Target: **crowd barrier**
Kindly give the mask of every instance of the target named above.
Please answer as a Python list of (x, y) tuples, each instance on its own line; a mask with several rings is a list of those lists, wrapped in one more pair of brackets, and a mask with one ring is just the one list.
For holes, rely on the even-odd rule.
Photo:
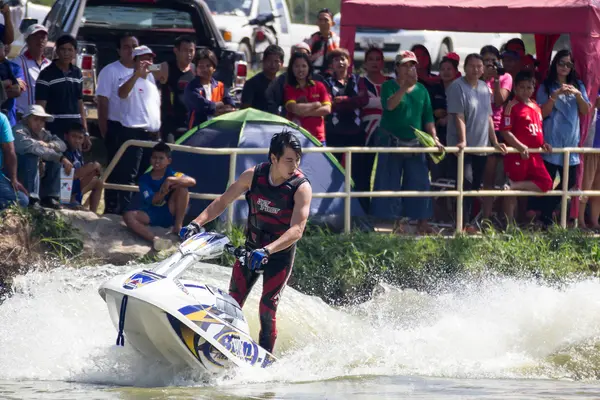
[[(435, 191), (375, 191), (361, 192), (351, 191), (351, 174), (345, 174), (345, 192), (331, 192), (313, 193), (314, 198), (345, 198), (344, 221), (344, 232), (351, 232), (351, 199), (357, 197), (439, 197), (457, 197), (456, 212), (456, 233), (463, 232), (463, 200), (465, 196), (486, 197), (509, 196), (561, 196), (561, 212), (560, 224), (562, 228), (567, 228), (567, 211), (569, 197), (576, 196), (600, 196), (600, 191), (593, 191), (569, 190), (568, 186), (569, 174), (569, 168), (562, 168), (562, 187), (558, 190), (554, 190), (544, 193), (528, 191), (504, 190), (463, 190), (462, 185), (458, 185), (455, 190)], [(313, 147), (303, 149), (304, 153), (322, 152), (345, 153), (345, 166), (348, 171), (352, 167), (352, 153), (438, 153), (439, 149), (433, 147), (429, 148), (349, 147)], [(230, 156), (229, 169), (229, 185), (235, 181), (237, 155), (244, 154), (268, 154), (268, 148), (204, 148), (173, 144), (168, 145), (174, 151), (191, 153)], [(138, 186), (106, 183), (106, 179), (110, 174), (128, 147), (133, 146), (152, 148), (157, 142), (134, 140), (128, 140), (119, 149), (109, 164), (101, 177), (106, 189), (133, 191), (139, 191)], [(464, 155), (471, 153), (480, 154), (499, 153), (494, 147), (471, 147), (460, 150), (456, 147), (445, 147), (446, 154), (457, 153), (457, 182), (462, 182), (464, 177)], [(564, 165), (569, 166), (569, 157), (571, 153), (590, 154), (600, 154), (600, 149), (588, 148), (554, 148), (553, 153), (563, 154)], [(190, 197), (196, 199), (212, 200), (221, 195), (190, 192)], [(233, 207), (229, 206), (227, 210), (227, 220), (229, 226), (233, 219)], [(529, 149), (529, 153), (543, 153), (542, 149)], [(508, 153), (519, 153), (515, 148), (509, 148)], [(245, 200), (242, 195), (236, 200)]]

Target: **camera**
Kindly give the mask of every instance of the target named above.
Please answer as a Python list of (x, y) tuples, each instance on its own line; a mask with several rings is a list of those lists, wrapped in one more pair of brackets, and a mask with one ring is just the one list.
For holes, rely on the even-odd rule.
[(497, 71), (498, 75), (501, 76), (505, 74), (506, 72), (505, 68), (504, 68), (500, 62), (496, 61), (495, 61), (493, 66)]

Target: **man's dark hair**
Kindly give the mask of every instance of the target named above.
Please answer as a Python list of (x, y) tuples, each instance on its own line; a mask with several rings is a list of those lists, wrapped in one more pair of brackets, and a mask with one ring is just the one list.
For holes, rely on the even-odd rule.
[(263, 54), (263, 60), (267, 58), (268, 56), (275, 55), (279, 57), (282, 63), (284, 62), (284, 52), (282, 48), (280, 46), (273, 44), (274, 45), (269, 45), (265, 50)]
[(500, 59), (500, 53), (498, 49), (495, 46), (491, 45), (487, 45), (483, 47), (482, 47), (480, 51), (480, 55), (483, 57), (484, 55), (489, 53), (493, 54), (496, 58)]
[(534, 83), (535, 85), (535, 77), (532, 71), (519, 71), (515, 77), (514, 82), (514, 86), (523, 81), (530, 81)]
[(519, 45), (525, 52), (525, 46), (524, 41), (520, 38), (513, 38), (506, 42), (506, 43), (504, 47), (507, 48), (508, 48), (508, 46), (512, 44), (516, 44)]
[(79, 122), (74, 122), (69, 125), (67, 130), (66, 132), (67, 134), (74, 133), (80, 133), (85, 134), (86, 131), (83, 125)]
[(350, 56), (349, 51), (343, 48), (338, 48), (331, 51), (327, 54), (327, 65), (331, 65), (334, 59), (339, 57), (340, 58), (344, 57), (345, 58), (349, 61), (350, 61)]
[(209, 60), (215, 69), (216, 69), (218, 65), (218, 61), (216, 56), (214, 52), (209, 49), (205, 48), (196, 53), (196, 55), (194, 60), (194, 64), (197, 68), (199, 62), (203, 60)]
[(135, 38), (137, 39), (135, 35), (134, 35), (130, 32), (126, 32), (122, 34), (121, 34), (117, 37), (116, 46), (117, 49), (120, 49), (124, 40), (128, 38)]
[(384, 58), (384, 53), (382, 49), (373, 45), (371, 45), (366, 51), (364, 56), (365, 62), (371, 53), (375, 52), (379, 53), (382, 59), (383, 62)]
[(290, 148), (296, 153), (298, 157), (302, 157), (302, 149), (301, 144), (297, 137), (290, 131), (285, 130), (281, 132), (274, 135), (273, 136), (270, 143), (268, 158), (269, 162), (271, 161), (271, 155), (275, 155), (276, 159), (279, 160), (283, 155), (285, 151), (285, 148)]
[(483, 58), (480, 54), (476, 53), (471, 53), (473, 54), (469, 54), (466, 58), (464, 64), (465, 68), (472, 60), (478, 60), (482, 62), (483, 62)]
[(163, 153), (168, 157), (166, 158), (171, 158), (172, 156), (172, 152), (170, 147), (164, 142), (158, 142), (152, 149), (152, 153), (158, 152)]
[(77, 51), (77, 41), (73, 36), (69, 35), (64, 35), (60, 37), (56, 41), (55, 45), (56, 49), (58, 49), (62, 46), (66, 44), (71, 44)]
[(181, 35), (176, 38), (173, 46), (179, 49), (182, 43), (186, 43), (195, 44), (198, 42), (196, 40), (193, 36), (189, 35)]
[(294, 87), (298, 84), (297, 78), (295, 76), (293, 72), (293, 65), (297, 59), (303, 59), (308, 63), (309, 71), (306, 79), (312, 79), (313, 68), (312, 63), (308, 55), (300, 52), (295, 52), (291, 57), (287, 70), (287, 76), (288, 84)]

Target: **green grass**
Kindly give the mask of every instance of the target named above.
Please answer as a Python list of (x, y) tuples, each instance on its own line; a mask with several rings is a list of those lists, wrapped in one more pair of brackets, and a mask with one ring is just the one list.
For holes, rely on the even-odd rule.
[(31, 0), (32, 3), (44, 5), (49, 7), (53, 5), (55, 1), (56, 0)]

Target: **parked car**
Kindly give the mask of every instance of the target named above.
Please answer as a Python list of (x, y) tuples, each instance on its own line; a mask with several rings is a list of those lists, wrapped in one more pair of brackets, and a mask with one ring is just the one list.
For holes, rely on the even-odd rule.
[[(455, 52), (460, 55), (462, 61), (469, 53), (478, 53), (484, 45), (493, 45), (500, 49), (510, 38), (521, 37), (521, 33), (485, 33), (415, 30), (391, 29), (384, 29), (364, 27), (359, 27), (356, 32), (354, 54), (354, 60), (360, 64), (364, 61), (365, 50), (371, 46), (375, 46), (383, 49), (385, 62), (392, 64), (397, 53), (401, 50), (410, 50), (414, 44), (422, 44), (428, 49), (431, 56), (433, 65), (437, 66), (443, 57), (450, 52)], [(341, 14), (337, 13), (334, 17), (335, 25), (333, 29), (339, 34), (339, 29), (341, 22)]]
[[(156, 61), (160, 62), (174, 59), (173, 47), (175, 38), (183, 34), (193, 35), (197, 41), (198, 48), (211, 48), (220, 60), (214, 77), (230, 87), (244, 84), (247, 72), (247, 66), (240, 52), (228, 50), (207, 6), (202, 0), (57, 0), (42, 23), (49, 29), (48, 50), (50, 54), (57, 38), (64, 34), (72, 34), (79, 42), (78, 66), (82, 69), (84, 102), (87, 110), (90, 133), (95, 133), (97, 126), (97, 109), (95, 101), (97, 73), (106, 65), (118, 59), (116, 48), (116, 39), (124, 32), (133, 33), (141, 43), (150, 47), (157, 56)], [(20, 28), (23, 32), (31, 23), (37, 23), (36, 19), (24, 19)]]
[(254, 26), (248, 24), (249, 21), (256, 18), (260, 15), (267, 15), (271, 13), (277, 17), (268, 25), (277, 39), (277, 44), (284, 49), (286, 63), (291, 55), (291, 46), (309, 38), (317, 29), (316, 25), (297, 24), (293, 23), (285, 0), (205, 0), (223, 37), (232, 46), (245, 54), (246, 59), (249, 63), (258, 61), (256, 48), (262, 49), (264, 41), (262, 35), (257, 38)]
[[(34, 3), (29, 0), (10, 0), (9, 3), (11, 11), (11, 18), (14, 29), (14, 40), (11, 45), (11, 49), (7, 57), (11, 59), (19, 55), (24, 45), (24, 38), (22, 33), (20, 32), (19, 27), (23, 19), (36, 19), (40, 21), (44, 20), (50, 9), (50, 7)], [(0, 13), (0, 23), (4, 24), (4, 17)]]

